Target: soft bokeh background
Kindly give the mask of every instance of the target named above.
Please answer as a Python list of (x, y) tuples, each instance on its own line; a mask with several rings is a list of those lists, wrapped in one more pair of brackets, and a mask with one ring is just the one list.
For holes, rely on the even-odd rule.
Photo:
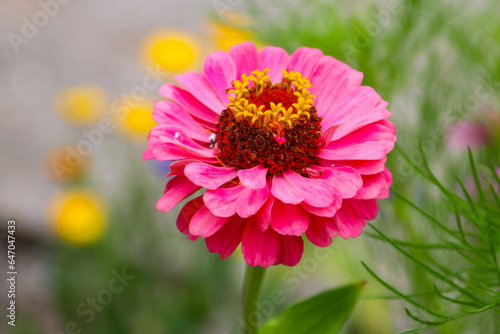
[[(389, 103), (398, 132), (399, 145), (412, 157), (421, 141), (439, 174), (451, 180), (457, 175), (467, 179), (466, 146), (481, 148), (487, 143), (498, 156), (500, 125), (499, 106), (500, 78), (500, 7), (496, 1), (360, 1), (352, 2), (306, 1), (246, 2), (234, 0), (142, 1), (53, 1), (1, 0), (0, 5), (0, 149), (3, 157), (0, 166), (0, 215), (4, 236), (8, 219), (16, 219), (17, 319), (15, 330), (1, 320), (1, 333), (140, 333), (237, 333), (243, 264), (239, 253), (224, 261), (206, 251), (203, 241), (191, 242), (174, 227), (178, 208), (167, 215), (156, 212), (155, 203), (164, 189), (168, 163), (141, 162), (148, 130), (154, 125), (151, 119), (152, 101), (159, 98), (156, 91), (165, 82), (174, 82), (172, 75), (187, 70), (199, 70), (205, 54), (250, 39), (261, 45), (278, 45), (291, 52), (301, 46), (317, 47), (365, 73), (364, 84), (373, 86)], [(313, 247), (307, 247), (302, 264), (295, 268), (270, 268), (264, 287), (263, 300), (277, 287), (285, 296), (267, 313), (277, 312), (293, 302), (327, 288), (363, 279), (369, 283), (352, 319), (344, 329), (345, 333), (391, 333), (414, 327), (415, 323), (406, 317), (401, 301), (387, 301), (388, 294), (360, 265), (361, 260), (406, 291), (418, 293), (432, 289), (433, 282), (386, 245), (365, 235), (355, 240), (335, 240), (333, 246), (319, 252)], [(436, 241), (440, 236), (419, 225), (419, 219), (393, 197), (383, 202), (376, 225), (403, 237)], [(388, 160), (398, 189), (423, 205), (433, 206), (436, 202), (433, 191), (424, 187), (396, 152)], [(488, 314), (475, 323), (444, 326), (435, 333), (494, 333), (494, 324)], [(424, 301), (439, 311), (447, 306), (433, 296)], [(0, 280), (0, 298), (3, 310), (7, 302), (5, 280)], [(119, 275), (129, 277), (119, 285), (114, 279)], [(7, 245), (2, 237), (2, 255)]]

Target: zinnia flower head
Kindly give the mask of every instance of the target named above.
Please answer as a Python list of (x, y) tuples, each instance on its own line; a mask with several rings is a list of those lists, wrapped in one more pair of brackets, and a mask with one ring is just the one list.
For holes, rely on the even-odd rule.
[(304, 237), (319, 247), (329, 246), (336, 235), (346, 238), (359, 236), (367, 221), (375, 218), (378, 209), (376, 199), (388, 197), (392, 178), (385, 166), (386, 154), (392, 150), (396, 139), (394, 125), (386, 119), (390, 116), (386, 103), (372, 88), (361, 86), (362, 74), (317, 49), (301, 47), (290, 56), (281, 48), (268, 46), (259, 51), (253, 43), (247, 42), (231, 47), (228, 52), (218, 51), (206, 57), (202, 72), (191, 72), (175, 77), (184, 89), (166, 83), (158, 92), (170, 100), (155, 102), (153, 116), (158, 125), (150, 133), (143, 159), (174, 160), (169, 175), (175, 176), (167, 183), (164, 194), (157, 203), (157, 209), (166, 212), (203, 187), (207, 192), (185, 204), (177, 219), (177, 227), (191, 239), (204, 238), (209, 251), (219, 253), (224, 260), (240, 245), (248, 265), (266, 267), (277, 264), (296, 265), (302, 256)]

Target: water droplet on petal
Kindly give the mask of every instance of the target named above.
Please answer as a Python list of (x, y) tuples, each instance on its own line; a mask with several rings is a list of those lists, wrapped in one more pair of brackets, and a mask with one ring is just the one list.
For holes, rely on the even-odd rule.
[(178, 132), (176, 132), (173, 139), (177, 142), (180, 143), (182, 143), (183, 139), (181, 134)]

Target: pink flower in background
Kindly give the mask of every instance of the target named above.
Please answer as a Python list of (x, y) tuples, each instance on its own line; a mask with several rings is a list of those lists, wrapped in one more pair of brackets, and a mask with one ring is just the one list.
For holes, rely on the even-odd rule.
[(468, 147), (473, 148), (483, 147), (485, 145), (490, 141), (490, 137), (489, 130), (482, 124), (478, 122), (466, 121), (461, 121), (454, 124), (449, 131), (447, 141), (447, 145), (450, 149), (455, 150), (467, 150)]
[(361, 86), (362, 74), (317, 49), (301, 47), (290, 56), (280, 47), (264, 47), (260, 52), (250, 41), (234, 46), (226, 53), (221, 51), (208, 55), (204, 62), (202, 72), (189, 72), (175, 77), (184, 89), (167, 83), (158, 92), (169, 100), (155, 102), (153, 116), (158, 125), (150, 133), (143, 159), (176, 160), (171, 166), (171, 178), (156, 208), (166, 213), (187, 197), (205, 187), (206, 192), (185, 204), (177, 219), (177, 227), (191, 239), (204, 238), (209, 251), (219, 253), (224, 260), (240, 245), (245, 259), (249, 265), (266, 267), (277, 264), (296, 265), (302, 256), (304, 236), (317, 246), (324, 247), (330, 245), (334, 236), (346, 238), (359, 236), (367, 220), (375, 219), (378, 209), (376, 199), (388, 197), (392, 176), (385, 166), (387, 153), (393, 149), (396, 138), (394, 125), (386, 119), (391, 115), (384, 100), (370, 87)]

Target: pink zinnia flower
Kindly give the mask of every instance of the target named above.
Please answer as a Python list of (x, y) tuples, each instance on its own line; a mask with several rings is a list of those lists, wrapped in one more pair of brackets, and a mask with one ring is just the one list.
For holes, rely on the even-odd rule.
[(178, 229), (191, 239), (204, 238), (209, 251), (219, 253), (222, 259), (227, 258), (240, 244), (246, 262), (251, 266), (296, 265), (302, 256), (304, 235), (314, 244), (321, 247), (329, 246), (336, 235), (346, 238), (359, 236), (367, 220), (375, 219), (378, 209), (376, 199), (388, 197), (392, 176), (385, 166), (386, 154), (392, 150), (396, 139), (394, 125), (386, 120), (390, 115), (385, 101), (370, 87), (361, 86), (362, 74), (330, 56), (324, 56), (320, 50), (302, 47), (289, 56), (281, 47), (264, 47), (260, 52), (252, 42), (234, 45), (227, 53), (220, 51), (208, 55), (204, 62), (202, 72), (190, 72), (175, 77), (184, 89), (166, 83), (158, 92), (170, 101), (156, 101), (153, 116), (158, 124), (150, 133), (143, 159), (178, 160), (171, 165), (171, 179), (157, 205), (157, 209), (166, 212), (201, 188), (207, 189), (205, 193), (184, 205), (177, 220)]

